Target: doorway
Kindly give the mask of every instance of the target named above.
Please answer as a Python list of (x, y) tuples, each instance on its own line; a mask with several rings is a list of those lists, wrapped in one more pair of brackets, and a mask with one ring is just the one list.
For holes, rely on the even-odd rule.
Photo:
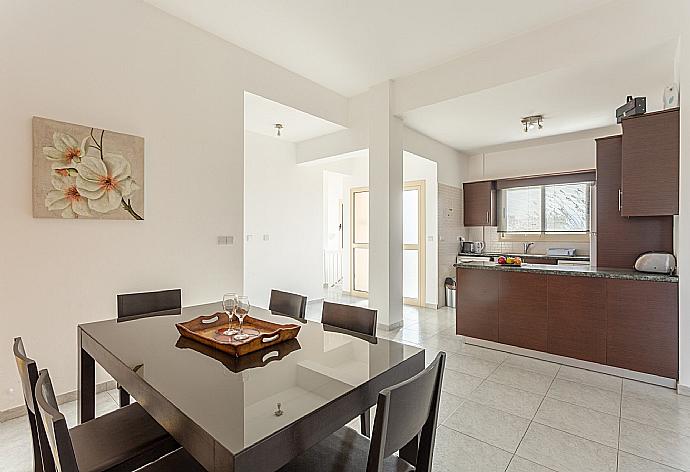
[[(405, 182), (403, 193), (403, 299), (405, 304), (419, 306), (425, 306), (426, 252), (425, 180)], [(350, 197), (350, 214), (351, 224), (349, 252), (350, 262), (350, 291), (353, 296), (367, 297), (369, 289), (369, 187), (363, 187), (351, 188)]]

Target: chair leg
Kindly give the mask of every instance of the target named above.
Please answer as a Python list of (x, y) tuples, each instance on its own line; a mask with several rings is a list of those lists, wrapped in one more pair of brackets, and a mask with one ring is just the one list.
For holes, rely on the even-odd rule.
[(370, 434), (371, 428), (371, 421), (370, 410), (368, 409), (363, 413), (362, 413), (360, 417), (361, 427), (361, 434), (367, 437), (370, 437), (371, 433)]
[(128, 406), (130, 403), (130, 396), (128, 392), (122, 387), (118, 386), (120, 407)]

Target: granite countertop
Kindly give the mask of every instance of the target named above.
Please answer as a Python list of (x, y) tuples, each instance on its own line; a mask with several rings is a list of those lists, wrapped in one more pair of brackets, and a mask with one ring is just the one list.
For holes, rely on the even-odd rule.
[(587, 256), (557, 256), (542, 254), (524, 254), (508, 252), (503, 253), (495, 252), (469, 253), (462, 252), (457, 255), (460, 256), (498, 257), (502, 255), (514, 257), (518, 256), (522, 258), (531, 258), (554, 259), (561, 260), (584, 261), (589, 261), (591, 257)]
[(632, 269), (623, 269), (583, 266), (552, 265), (546, 264), (528, 264), (524, 263), (520, 267), (500, 265), (494, 262), (468, 262), (454, 264), (454, 266), (462, 269), (506, 271), (536, 273), (551, 275), (559, 275), (589, 277), (660, 282), (665, 282), (678, 283), (678, 277), (666, 274), (656, 274), (639, 272)]

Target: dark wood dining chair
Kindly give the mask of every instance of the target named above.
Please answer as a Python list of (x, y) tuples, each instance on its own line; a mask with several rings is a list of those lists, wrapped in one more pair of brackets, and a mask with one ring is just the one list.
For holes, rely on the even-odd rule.
[(46, 369), (41, 369), (36, 386), (36, 404), (47, 435), (47, 440), (51, 454), (59, 472), (123, 472), (136, 470), (142, 472), (200, 472), (206, 470), (178, 445), (166, 455), (152, 455), (145, 452), (133, 458), (123, 455), (121, 449), (137, 441), (146, 433), (134, 425), (120, 422), (114, 418), (107, 424), (99, 425), (98, 429), (87, 427), (102, 417), (114, 416), (126, 410), (139, 407), (135, 404), (68, 430), (64, 416), (59, 410), (49, 374)]
[(272, 288), (270, 297), (269, 308), (270, 311), (275, 312), (299, 319), (304, 320), (306, 316), (307, 297), (300, 295), (273, 289)]
[(328, 325), (370, 336), (376, 336), (377, 316), (377, 310), (361, 307), (324, 301), (322, 312), (322, 323)]
[[(132, 470), (159, 458), (179, 448), (175, 440), (137, 403), (99, 417), (69, 430), (64, 426), (67, 435), (75, 444), (86, 470), (104, 471), (109, 470)], [(50, 438), (51, 432), (46, 430), (40, 415), (38, 401), (38, 388), (39, 372), (35, 361), (27, 356), (22, 338), (15, 338), (13, 349), (22, 385), (32, 435), (34, 458), (34, 471), (39, 472), (56, 472), (54, 457), (51, 451)], [(53, 395), (52, 402), (57, 410), (57, 403)]]
[[(440, 398), (445, 362), (445, 353), (441, 352), (425, 370), (408, 380), (384, 390), (379, 394), (373, 432), (371, 441), (348, 427), (343, 428), (308, 450), (280, 469), (280, 472), (308, 472), (312, 471), (327, 472), (365, 471), (370, 472), (402, 472), (406, 471), (427, 472), (431, 471)], [(396, 451), (401, 451), (399, 456), (393, 455)]]
[[(172, 289), (159, 291), (123, 294), (117, 295), (117, 316), (118, 322), (124, 322), (149, 317), (176, 314), (180, 314), (181, 310), (181, 289)], [(131, 400), (129, 393), (122, 387), (118, 385), (119, 399), (119, 403), (121, 407), (129, 405)]]
[[(372, 337), (376, 337), (377, 317), (377, 310), (367, 308), (324, 301), (322, 312), (322, 324), (361, 334)], [(368, 410), (360, 414), (361, 431), (363, 435), (369, 436), (371, 427), (370, 411)]]

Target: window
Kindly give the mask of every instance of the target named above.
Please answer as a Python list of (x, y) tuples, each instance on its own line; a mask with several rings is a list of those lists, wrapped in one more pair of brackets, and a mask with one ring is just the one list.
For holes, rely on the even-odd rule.
[(590, 213), (590, 182), (574, 182), (576, 183), (553, 184), (506, 188), (498, 191), (498, 208), (499, 212), (498, 231), (506, 233), (585, 233), (589, 231)]

